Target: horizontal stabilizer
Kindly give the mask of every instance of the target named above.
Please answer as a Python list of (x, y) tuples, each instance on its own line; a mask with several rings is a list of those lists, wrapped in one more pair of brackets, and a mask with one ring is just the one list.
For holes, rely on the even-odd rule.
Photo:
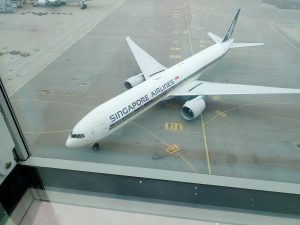
[(264, 45), (264, 43), (234, 43), (229, 47), (232, 48), (236, 48), (247, 47), (251, 47)]
[(209, 37), (217, 43), (221, 43), (222, 42), (222, 38), (221, 38), (218, 36), (210, 32), (207, 33)]
[(228, 95), (257, 94), (285, 94), (300, 93), (300, 89), (280, 88), (275, 87), (259, 86), (246, 85), (221, 83), (207, 82), (197, 80), (190, 83), (179, 88), (173, 92), (170, 93), (170, 96), (194, 96), (198, 95), (202, 96), (217, 95)]

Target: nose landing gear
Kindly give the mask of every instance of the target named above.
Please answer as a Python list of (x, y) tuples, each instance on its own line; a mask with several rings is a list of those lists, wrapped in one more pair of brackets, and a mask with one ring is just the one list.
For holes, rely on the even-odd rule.
[(85, 0), (81, 0), (83, 1), (80, 1), (81, 9), (86, 9), (87, 7), (87, 3), (86, 5)]
[(92, 145), (94, 146), (91, 148), (95, 151), (98, 151), (100, 147), (99, 144), (100, 143), (96, 143)]

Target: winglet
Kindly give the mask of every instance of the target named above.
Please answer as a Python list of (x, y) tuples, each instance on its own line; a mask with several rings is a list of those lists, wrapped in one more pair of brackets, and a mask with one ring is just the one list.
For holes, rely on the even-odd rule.
[(222, 41), (222, 43), (227, 41), (228, 40), (232, 37), (232, 34), (234, 30), (239, 14), (241, 10), (240, 8), (239, 8), (230, 25)]

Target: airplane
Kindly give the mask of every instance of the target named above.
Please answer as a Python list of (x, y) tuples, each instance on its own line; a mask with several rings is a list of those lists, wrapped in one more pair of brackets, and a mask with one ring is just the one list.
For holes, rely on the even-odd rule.
[(202, 72), (227, 53), (230, 49), (257, 46), (263, 45), (265, 43), (235, 43), (232, 37), (233, 32), (241, 9), (239, 8), (223, 38), (220, 37), (210, 32), (208, 34), (215, 44), (182, 61), (171, 67), (167, 68), (159, 63), (151, 56), (132, 41), (130, 37), (125, 38), (140, 68), (142, 73), (128, 78), (125, 82), (126, 91), (98, 106), (91, 111), (77, 123), (69, 135), (66, 142), (66, 147), (82, 147), (88, 145), (92, 145), (93, 150), (99, 150), (99, 141), (117, 130), (154, 106), (161, 101), (177, 96), (189, 96), (194, 98), (185, 102), (181, 109), (181, 114), (184, 119), (188, 120), (192, 120), (198, 117), (204, 110), (206, 106), (205, 97), (213, 95), (231, 95), (254, 94), (272, 94), (295, 93), (300, 93), (300, 89), (295, 89), (271, 87), (209, 82), (198, 80)]
[(36, 0), (38, 1), (33, 4), (35, 6), (59, 6), (64, 5), (68, 2), (79, 2), (81, 9), (86, 9), (87, 7), (86, 0)]

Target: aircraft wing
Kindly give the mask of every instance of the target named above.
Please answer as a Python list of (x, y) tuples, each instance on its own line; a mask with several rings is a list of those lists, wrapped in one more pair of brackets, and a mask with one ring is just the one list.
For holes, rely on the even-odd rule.
[(187, 84), (183, 86), (179, 87), (169, 94), (171, 96), (194, 96), (198, 95), (202, 96), (213, 95), (232, 95), (253, 94), (283, 94), (296, 93), (300, 93), (300, 89), (279, 88), (275, 87), (257, 86), (248, 85), (232, 84), (222, 83), (206, 82), (197, 80)]
[(166, 69), (166, 67), (157, 62), (155, 59), (142, 49), (136, 44), (132, 41), (130, 37), (127, 37), (126, 39), (129, 46), (141, 70), (146, 80), (151, 76)]

